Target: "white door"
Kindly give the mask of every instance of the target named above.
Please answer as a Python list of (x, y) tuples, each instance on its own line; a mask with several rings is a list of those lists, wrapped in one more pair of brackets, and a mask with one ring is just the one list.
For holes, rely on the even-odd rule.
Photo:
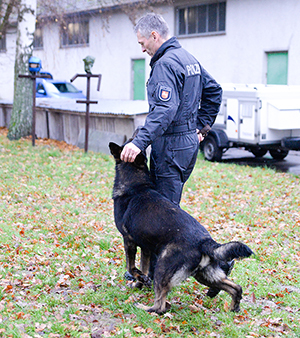
[(257, 135), (257, 114), (256, 101), (240, 101), (239, 104), (239, 139), (242, 141), (256, 141)]

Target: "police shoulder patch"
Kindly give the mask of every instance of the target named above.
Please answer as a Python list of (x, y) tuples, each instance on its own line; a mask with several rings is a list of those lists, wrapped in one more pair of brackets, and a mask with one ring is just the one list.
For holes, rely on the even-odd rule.
[(165, 102), (170, 100), (171, 96), (172, 90), (170, 87), (162, 86), (159, 88), (159, 92), (158, 95), (160, 100)]

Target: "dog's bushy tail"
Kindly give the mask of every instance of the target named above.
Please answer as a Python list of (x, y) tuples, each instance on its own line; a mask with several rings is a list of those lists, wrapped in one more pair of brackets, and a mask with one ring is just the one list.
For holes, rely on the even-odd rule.
[(221, 260), (225, 261), (229, 261), (233, 259), (242, 259), (250, 256), (255, 253), (246, 245), (243, 243), (237, 241), (234, 241), (227, 243), (219, 246), (219, 247), (214, 250), (214, 254), (215, 258)]
[(255, 253), (245, 244), (241, 242), (235, 241), (230, 242), (225, 244), (219, 244), (217, 243), (213, 240), (212, 240), (205, 243), (206, 249), (206, 251), (204, 247), (204, 251), (210, 256), (213, 257), (218, 260), (226, 261), (230, 261), (234, 259), (242, 259), (250, 256)]

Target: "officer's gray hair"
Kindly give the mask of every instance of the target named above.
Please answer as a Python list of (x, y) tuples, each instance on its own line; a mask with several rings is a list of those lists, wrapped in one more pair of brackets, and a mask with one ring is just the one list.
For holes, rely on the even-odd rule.
[(153, 13), (149, 13), (140, 18), (135, 27), (134, 30), (135, 33), (139, 32), (140, 34), (148, 39), (153, 31), (156, 31), (161, 37), (165, 39), (168, 37), (169, 33), (169, 29), (168, 25), (162, 16), (158, 14)]

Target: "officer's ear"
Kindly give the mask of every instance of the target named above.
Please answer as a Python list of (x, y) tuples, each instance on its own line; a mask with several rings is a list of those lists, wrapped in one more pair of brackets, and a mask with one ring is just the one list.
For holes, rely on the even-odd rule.
[(159, 32), (153, 31), (152, 30), (151, 35), (153, 39), (154, 41), (155, 39), (155, 41), (159, 39), (160, 35), (157, 33)]

